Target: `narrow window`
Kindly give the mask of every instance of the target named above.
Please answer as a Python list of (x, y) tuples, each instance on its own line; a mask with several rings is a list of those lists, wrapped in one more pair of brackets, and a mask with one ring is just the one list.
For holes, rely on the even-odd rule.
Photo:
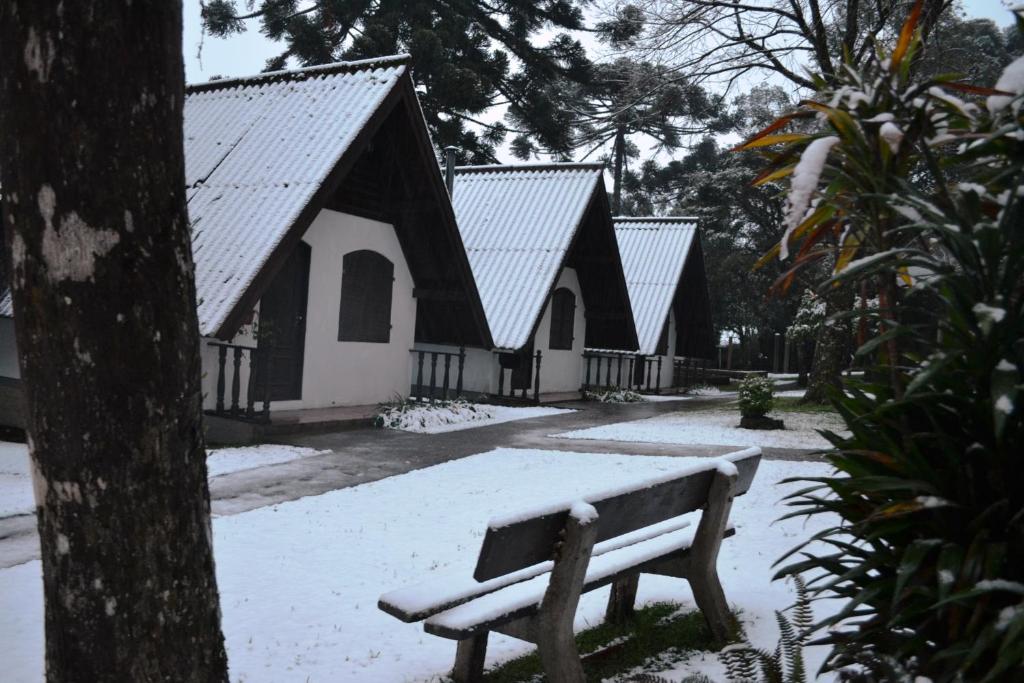
[(367, 250), (352, 251), (344, 255), (343, 262), (338, 340), (359, 342), (388, 343), (390, 339), (392, 295), (394, 264), (380, 253)]
[(553, 292), (551, 310), (551, 321), (549, 343), (549, 348), (557, 350), (572, 350), (575, 307), (575, 296), (572, 291), (566, 288), (559, 288)]

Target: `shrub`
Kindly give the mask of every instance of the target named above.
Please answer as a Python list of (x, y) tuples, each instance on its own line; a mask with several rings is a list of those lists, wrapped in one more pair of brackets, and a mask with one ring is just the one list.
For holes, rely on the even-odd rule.
[(744, 417), (763, 417), (771, 411), (774, 405), (774, 386), (769, 377), (752, 375), (741, 381), (738, 392), (740, 413)]
[[(847, 70), (838, 84), (805, 107), (828, 128), (788, 147), (776, 161), (792, 173), (812, 145), (826, 139), (829, 146), (818, 159), (821, 178), (804, 176), (786, 242), (803, 238), (796, 264), (830, 253), (825, 238), (836, 236), (839, 245), (833, 282), (873, 282), (881, 299), (875, 315), (880, 334), (857, 350), (860, 356), (877, 356), (886, 381), (852, 384), (849, 397), (837, 392), (832, 399), (852, 434), (849, 438), (827, 435), (835, 448), (827, 455), (838, 474), (811, 480), (811, 486), (788, 499), (794, 515), (837, 515), (839, 523), (792, 551), (798, 557), (778, 575), (807, 574), (812, 597), (842, 599), (843, 609), (815, 625), (833, 648), (825, 667), (860, 681), (900, 681), (923, 677), (938, 682), (1024, 680), (1024, 422), (1019, 399), (1024, 377), (1024, 109), (1024, 57), (1009, 66), (993, 92), (958, 84), (944, 76), (922, 84), (911, 79), (918, 3), (902, 32), (894, 54), (871, 62), (864, 73)], [(987, 96), (980, 106), (957, 97), (965, 92)]]
[(632, 390), (619, 388), (605, 391), (592, 392), (588, 391), (584, 392), (584, 400), (607, 403), (627, 403), (644, 402), (645, 398), (640, 394)]

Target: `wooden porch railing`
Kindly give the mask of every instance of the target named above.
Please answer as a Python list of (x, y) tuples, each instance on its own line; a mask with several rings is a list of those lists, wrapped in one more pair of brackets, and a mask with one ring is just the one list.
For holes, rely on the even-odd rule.
[[(259, 348), (210, 341), (209, 345), (216, 348), (218, 353), (217, 368), (216, 398), (215, 408), (208, 412), (214, 415), (261, 422), (270, 422), (270, 409), (269, 354), (260, 352)], [(241, 402), (241, 380), (243, 357), (247, 357), (248, 375), (246, 385), (244, 408)], [(225, 393), (227, 381), (227, 362), (230, 354), (231, 360), (230, 387), (230, 404), (225, 404)], [(263, 381), (262, 396), (257, 398), (257, 374), (269, 381)], [(256, 405), (258, 398), (262, 399), (261, 409), (257, 411)]]
[[(520, 396), (515, 396), (515, 390), (511, 388), (511, 374), (514, 370), (510, 368), (502, 368), (499, 362), (498, 371), (498, 387), (497, 398), (518, 399), (524, 401), (529, 401), (528, 394), (528, 388), (524, 387), (521, 390)], [(532, 383), (533, 395), (532, 402), (539, 404), (539, 399), (540, 373), (542, 358), (542, 352), (538, 349), (535, 353), (533, 367), (534, 378)], [(507, 398), (504, 393), (505, 379), (505, 375), (507, 371), (509, 375), (509, 393)]]
[[(465, 347), (460, 347), (458, 352), (427, 351), (414, 349), (410, 351), (415, 356), (416, 368), (416, 381), (412, 387), (412, 394), (417, 401), (427, 398), (433, 404), (437, 399), (448, 400), (452, 390), (451, 383), (452, 365), (456, 365), (457, 370), (454, 397), (460, 397), (463, 392), (463, 377), (466, 355)], [(443, 375), (440, 387), (438, 385), (438, 360), (443, 360)], [(424, 373), (429, 355), (429, 384), (424, 387)]]
[(703, 384), (707, 383), (708, 373), (711, 363), (709, 359), (682, 357), (675, 357), (673, 365), (673, 385), (681, 387), (688, 387), (698, 384)]
[(583, 385), (584, 392), (599, 389), (609, 390), (625, 388), (641, 391), (660, 391), (660, 383), (662, 360), (660, 356), (653, 357), (627, 353), (592, 351), (584, 351), (585, 366)]

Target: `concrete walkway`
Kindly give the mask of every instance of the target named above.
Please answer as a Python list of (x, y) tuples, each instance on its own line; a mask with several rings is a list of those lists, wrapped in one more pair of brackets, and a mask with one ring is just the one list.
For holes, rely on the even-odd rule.
[[(213, 514), (217, 516), (238, 514), (253, 509), (349, 487), (503, 447), (599, 453), (616, 453), (644, 455), (712, 457), (737, 450), (736, 446), (681, 445), (553, 438), (553, 434), (725, 404), (735, 397), (707, 397), (688, 400), (627, 404), (608, 404), (573, 402), (559, 405), (578, 411), (439, 434), (422, 434), (371, 428), (312, 435), (296, 435), (275, 441), (331, 452), (284, 463), (218, 476), (210, 481)], [(0, 519), (0, 569), (39, 558), (34, 515), (19, 515)], [(763, 448), (765, 458), (796, 460), (817, 459), (810, 450)]]

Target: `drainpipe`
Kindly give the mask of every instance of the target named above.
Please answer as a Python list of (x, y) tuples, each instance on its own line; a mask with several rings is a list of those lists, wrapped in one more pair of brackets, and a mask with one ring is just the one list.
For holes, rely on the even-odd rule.
[(444, 148), (445, 156), (445, 178), (446, 186), (450, 196), (453, 196), (453, 190), (455, 175), (455, 158), (458, 148), (454, 146), (449, 146)]

